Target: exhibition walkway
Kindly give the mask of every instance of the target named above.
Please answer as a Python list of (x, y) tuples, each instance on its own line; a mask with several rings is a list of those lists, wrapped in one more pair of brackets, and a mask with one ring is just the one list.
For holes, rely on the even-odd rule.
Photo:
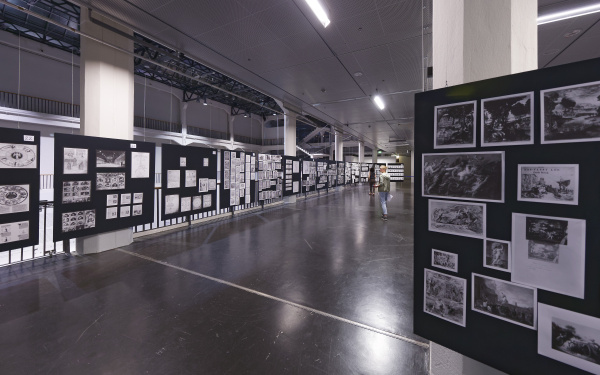
[(427, 374), (429, 365), (428, 341), (412, 334), (413, 282), (413, 192), (410, 182), (392, 186), (393, 199), (389, 204), (389, 221), (380, 220), (379, 196), (369, 197), (367, 186), (350, 186), (341, 191), (209, 224), (143, 237), (126, 247), (96, 255), (82, 257), (65, 255), (0, 268), (0, 345), (2, 349), (1, 374), (328, 374)]

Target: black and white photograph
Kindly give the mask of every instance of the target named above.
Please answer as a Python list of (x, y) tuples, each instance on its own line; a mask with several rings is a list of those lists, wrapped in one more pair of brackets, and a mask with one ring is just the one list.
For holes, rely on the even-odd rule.
[(537, 289), (486, 276), (472, 273), (472, 310), (515, 324), (535, 330), (537, 326)]
[(511, 272), (511, 243), (508, 241), (486, 238), (484, 242), (483, 266), (489, 268), (507, 272)]
[(96, 168), (122, 168), (126, 167), (126, 151), (101, 150), (96, 150)]
[(65, 147), (63, 151), (64, 152), (63, 159), (63, 174), (88, 174), (88, 149), (70, 148)]
[(194, 196), (192, 199), (192, 210), (198, 210), (202, 209), (202, 197), (200, 196)]
[(491, 202), (504, 202), (504, 183), (505, 155), (503, 151), (496, 151), (492, 152), (454, 153), (422, 154), (422, 195), (429, 197), (438, 197)]
[(172, 195), (166, 195), (165, 198), (165, 205), (164, 210), (165, 214), (169, 214), (178, 213), (179, 211), (180, 199), (178, 194), (174, 194)]
[(595, 374), (600, 374), (600, 319), (560, 308), (540, 303), (538, 309), (539, 326), (538, 331), (538, 353), (553, 359)]
[(107, 197), (107, 201), (106, 205), (107, 207), (119, 205), (119, 194), (108, 194)]
[(476, 147), (475, 136), (476, 106), (476, 101), (470, 101), (468, 102), (458, 103), (440, 106), (435, 106), (434, 131), (434, 148), (451, 148)]
[(120, 216), (121, 218), (130, 217), (131, 215), (131, 206), (121, 206), (120, 209)]
[(486, 234), (486, 204), (463, 202), (433, 200), (429, 200), (429, 230), (431, 231), (461, 236), (477, 238), (485, 238)]
[(33, 169), (37, 168), (37, 146), (35, 145), (14, 144), (0, 143), (0, 169)]
[(182, 197), (181, 199), (180, 206), (180, 210), (182, 213), (191, 211), (191, 197)]
[(29, 211), (30, 187), (28, 183), (23, 185), (0, 185), (0, 215), (5, 214), (10, 214)]
[(133, 204), (139, 204), (143, 203), (143, 193), (133, 193)]
[(143, 212), (143, 205), (139, 204), (140, 205), (133, 205), (132, 208), (132, 216), (141, 216)]
[(63, 185), (62, 204), (73, 203), (91, 202), (91, 179), (86, 181), (64, 181)]
[(533, 144), (534, 106), (533, 100), (534, 96), (533, 92), (524, 93), (486, 99), (482, 99), (481, 127), (481, 143), (482, 147), (491, 146), (504, 146), (528, 144)]
[(575, 164), (518, 164), (518, 194), (517, 199), (523, 201), (556, 204), (578, 205), (579, 183), (579, 165)]
[(127, 193), (125, 194), (121, 194), (120, 197), (120, 204), (123, 205), (130, 205), (132, 202), (132, 195), (131, 193)]
[(187, 161), (186, 157), (180, 157), (180, 167), (186, 167), (187, 165)]
[(216, 190), (217, 186), (217, 180), (215, 179), (209, 179), (208, 184), (208, 190)]
[(203, 167), (209, 167), (209, 158), (203, 158)]
[[(203, 197), (203, 208), (208, 208), (212, 206), (212, 198), (211, 194), (205, 194), (201, 197)], [(237, 199), (236, 202), (239, 202), (239, 199)]]
[(186, 170), (185, 173), (185, 187), (196, 187), (196, 170)]
[(458, 325), (466, 327), (466, 313), (467, 283), (466, 279), (455, 277), (431, 270), (425, 268), (424, 293), (424, 312)]
[(80, 211), (64, 213), (62, 215), (62, 232), (68, 232), (86, 229), (93, 228), (95, 227), (96, 218), (96, 214), (95, 210), (87, 210), (83, 211)]
[(432, 259), (431, 266), (454, 272), (458, 272), (458, 254), (443, 251), (434, 249), (432, 249)]
[(541, 107), (541, 117), (542, 129), (541, 144), (596, 141), (600, 141), (600, 81), (588, 83), (544, 90), (540, 91)]
[(150, 178), (150, 153), (144, 152), (131, 152), (131, 178)]
[(126, 181), (125, 173), (97, 173), (96, 178), (96, 190), (118, 190), (125, 189)]
[(4, 223), (0, 225), (0, 244), (13, 242), (25, 240), (29, 239), (29, 221), (19, 221), (21, 222)]
[(116, 207), (108, 207), (106, 210), (106, 220), (114, 219), (118, 218), (118, 212), (119, 208), (115, 206)]
[(199, 190), (197, 190), (201, 193), (206, 192), (208, 192), (208, 186), (209, 182), (207, 181), (210, 179), (206, 178), (202, 178), (198, 180), (198, 184)]
[(512, 222), (512, 263), (513, 267), (511, 277), (512, 281), (533, 286), (550, 291), (580, 298), (584, 298), (585, 260), (585, 220), (568, 218), (550, 217), (517, 213), (513, 213)]
[(167, 187), (168, 189), (175, 188), (180, 188), (180, 171), (178, 170), (168, 170), (167, 173)]

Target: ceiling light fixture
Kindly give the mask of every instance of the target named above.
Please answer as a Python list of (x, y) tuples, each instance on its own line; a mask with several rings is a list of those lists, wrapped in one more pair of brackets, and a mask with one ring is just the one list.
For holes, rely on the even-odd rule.
[(537, 24), (540, 25), (564, 20), (600, 12), (600, 3), (593, 5), (577, 8), (570, 10), (556, 13), (540, 17), (537, 18)]
[(330, 21), (323, 7), (318, 0), (306, 0), (307, 3), (311, 9), (325, 28), (330, 24)]
[(373, 100), (379, 109), (382, 110), (385, 108), (385, 104), (382, 99), (379, 95), (376, 95), (373, 99)]
[(207, 104), (207, 100), (205, 96), (203, 103), (204, 106), (208, 105)]

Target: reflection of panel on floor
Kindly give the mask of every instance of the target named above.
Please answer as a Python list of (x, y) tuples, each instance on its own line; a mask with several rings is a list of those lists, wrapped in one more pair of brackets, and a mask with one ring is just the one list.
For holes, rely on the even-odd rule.
[(40, 283), (42, 283), (44, 288), (53, 287), (44, 279), (35, 279), (0, 289), (1, 300), (3, 300), (0, 317), (0, 325), (36, 312), (40, 310)]

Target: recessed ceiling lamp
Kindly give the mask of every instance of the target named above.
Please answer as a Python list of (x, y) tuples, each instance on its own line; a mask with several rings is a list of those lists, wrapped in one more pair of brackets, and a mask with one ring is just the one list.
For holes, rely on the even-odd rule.
[(323, 7), (318, 0), (306, 0), (307, 3), (311, 9), (325, 28), (330, 24), (330, 21)]
[(207, 100), (205, 96), (203, 103), (204, 106), (208, 105), (207, 104)]
[(363, 73), (359, 71), (355, 72), (354, 75), (355, 77), (359, 77), (363, 76)]
[(379, 109), (382, 110), (385, 108), (385, 104), (382, 99), (379, 95), (376, 95), (373, 99), (373, 100)]
[(537, 20), (537, 24), (540, 25), (564, 20), (600, 12), (600, 3), (593, 5), (577, 8), (570, 10), (556, 13), (540, 17), (539, 16)]

